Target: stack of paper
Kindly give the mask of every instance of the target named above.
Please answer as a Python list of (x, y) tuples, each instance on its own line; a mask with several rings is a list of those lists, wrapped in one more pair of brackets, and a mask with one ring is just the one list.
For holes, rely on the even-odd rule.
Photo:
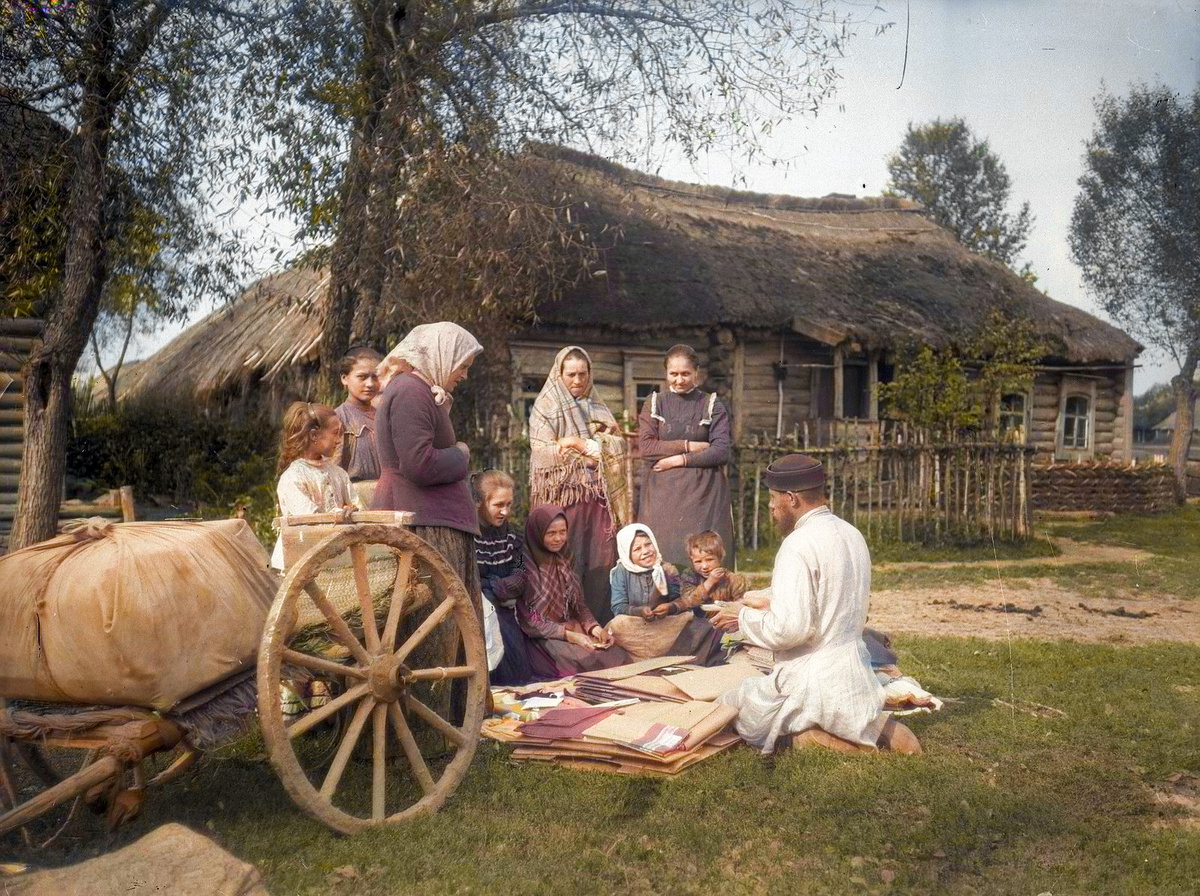
[(581, 718), (562, 719), (562, 730), (574, 736), (548, 736), (558, 724), (554, 716), (579, 710), (548, 710), (537, 723), (522, 723), (515, 738), (509, 738), (515, 747), (513, 758), (517, 760), (550, 762), (576, 768), (586, 768), (630, 774), (650, 774), (673, 775), (695, 763), (728, 748), (738, 741), (736, 735), (724, 730), (737, 716), (733, 707), (700, 701), (674, 703), (658, 701), (640, 703), (612, 710), (589, 723)]

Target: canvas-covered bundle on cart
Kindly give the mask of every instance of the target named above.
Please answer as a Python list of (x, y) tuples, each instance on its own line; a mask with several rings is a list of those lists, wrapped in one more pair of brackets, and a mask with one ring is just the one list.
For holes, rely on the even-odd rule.
[(244, 520), (115, 524), (96, 520), (77, 526), (74, 531), (0, 558), (0, 696), (83, 704), (134, 705), (163, 710), (254, 663), (278, 580), (270, 570), (267, 555)]

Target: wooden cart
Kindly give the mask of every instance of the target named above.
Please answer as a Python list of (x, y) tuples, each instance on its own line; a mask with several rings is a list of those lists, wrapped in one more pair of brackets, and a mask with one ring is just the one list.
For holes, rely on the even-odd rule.
[[(461, 783), (476, 750), (488, 695), (486, 652), (477, 612), (459, 577), (436, 551), (401, 524), (408, 515), (357, 512), (351, 522), (336, 525), (332, 514), (289, 519), (291, 525), (331, 529), (287, 571), (266, 620), (255, 670), (246, 670), (161, 714), (142, 707), (84, 707), (0, 701), (0, 808), (0, 837), (61, 806), (85, 801), (105, 807), (112, 827), (136, 811), (145, 790), (168, 782), (190, 766), (203, 747), (194, 734), (196, 716), (234, 707), (245, 716), (254, 713), (247, 695), (257, 686), (257, 715), (268, 754), (286, 791), (302, 809), (335, 830), (350, 834), (378, 824), (401, 822), (436, 810)], [(311, 695), (298, 714), (284, 715), (282, 684)], [(79, 770), (63, 776), (57, 754), (63, 751), (78, 756)], [(339, 582), (345, 585), (339, 598), (330, 592)]]

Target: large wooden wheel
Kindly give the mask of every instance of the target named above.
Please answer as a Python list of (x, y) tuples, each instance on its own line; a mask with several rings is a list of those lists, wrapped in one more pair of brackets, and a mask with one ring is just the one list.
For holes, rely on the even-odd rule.
[[(434, 811), (452, 794), (465, 775), (476, 750), (486, 705), (487, 679), (486, 649), (475, 609), (459, 577), (429, 544), (398, 525), (360, 524), (341, 527), (313, 547), (287, 574), (270, 610), (258, 659), (259, 714), (264, 741), (285, 789), (302, 809), (337, 831), (350, 834), (375, 824), (404, 821)], [(281, 680), (300, 688), (299, 681), (321, 681), (330, 700), (289, 717), (281, 709)], [(357, 607), (336, 607), (321, 584), (324, 570), (339, 565), (352, 577)], [(394, 580), (381, 594), (377, 580), (378, 546), (384, 546), (394, 558)], [(319, 618), (316, 636), (302, 621)]]

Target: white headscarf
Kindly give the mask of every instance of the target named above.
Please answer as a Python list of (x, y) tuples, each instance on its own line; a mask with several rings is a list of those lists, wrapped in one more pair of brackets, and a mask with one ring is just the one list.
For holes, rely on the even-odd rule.
[[(662, 555), (653, 532), (645, 524), (635, 523), (623, 527), (616, 533), (616, 539), (620, 566), (628, 571), (636, 574), (651, 572), (655, 587), (661, 595), (666, 595), (668, 591), (668, 585), (665, 572), (662, 565)], [(631, 560), (630, 555), (633, 542), (638, 534), (644, 534), (649, 538), (658, 556), (656, 563), (652, 568), (641, 567)]]
[(482, 352), (483, 348), (476, 338), (462, 327), (452, 322), (439, 322), (415, 326), (395, 348), (391, 350), (381, 363), (381, 368), (396, 360), (406, 361), (430, 383), (435, 402), (439, 405), (445, 404), (449, 397), (446, 385), (452, 372)]

